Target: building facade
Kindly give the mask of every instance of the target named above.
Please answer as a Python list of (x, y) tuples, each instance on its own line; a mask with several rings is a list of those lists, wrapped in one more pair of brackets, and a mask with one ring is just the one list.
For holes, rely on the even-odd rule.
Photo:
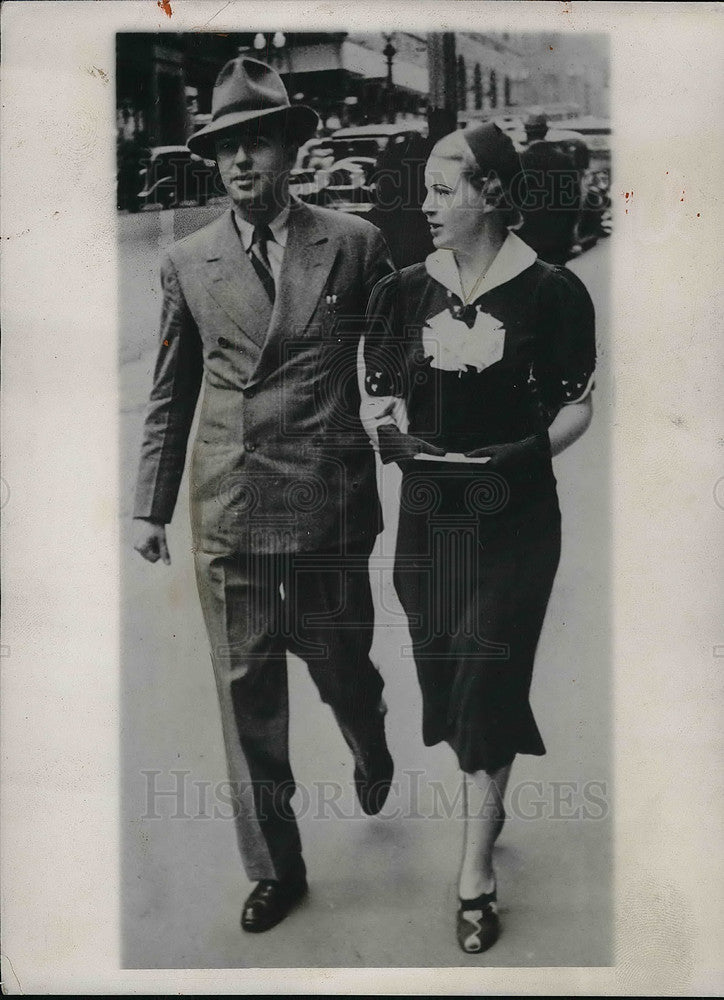
[(466, 120), (491, 113), (501, 113), (525, 103), (524, 85), (528, 76), (528, 72), (524, 59), (509, 36), (459, 32), (456, 36), (457, 103), (460, 117)]
[(607, 117), (609, 96), (609, 66), (606, 36), (573, 34), (485, 34), (460, 32), (448, 35), (443, 67), (432, 55), (431, 36), (409, 32), (379, 33), (304, 33), (276, 31), (250, 33), (125, 33), (117, 35), (117, 113), (119, 141), (137, 141), (149, 146), (184, 144), (191, 133), (209, 120), (214, 82), (221, 64), (244, 51), (278, 68), (293, 102), (308, 103), (319, 112), (325, 131), (347, 125), (425, 118), (431, 100), (457, 113), (459, 124), (479, 118), (525, 114), (530, 107), (539, 106), (555, 119), (587, 114)]
[(607, 119), (610, 115), (610, 58), (608, 40), (605, 35), (548, 33), (531, 35), (517, 35), (515, 44), (520, 51), (528, 73), (521, 90), (523, 102), (530, 105), (538, 105), (554, 114), (558, 112), (565, 115), (566, 109), (572, 108), (571, 116), (588, 115)]
[(189, 135), (210, 117), (213, 85), (222, 63), (244, 52), (277, 68), (294, 102), (310, 104), (318, 112), (327, 131), (341, 126), (425, 116), (429, 87), (424, 36), (400, 34), (351, 35), (345, 32), (313, 33), (291, 33), (273, 32), (212, 34), (130, 33), (117, 35), (117, 105), (119, 138), (139, 138), (148, 146), (183, 144)]

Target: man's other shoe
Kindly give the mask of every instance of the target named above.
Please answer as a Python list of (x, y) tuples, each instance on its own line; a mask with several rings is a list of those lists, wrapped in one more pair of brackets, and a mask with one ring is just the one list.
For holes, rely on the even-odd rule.
[(260, 881), (245, 901), (241, 917), (242, 930), (252, 933), (263, 932), (273, 927), (284, 919), (291, 910), (308, 892), (305, 868), (302, 863), (301, 868), (283, 879), (279, 880), (266, 879)]
[(354, 772), (354, 780), (357, 797), (364, 812), (368, 815), (377, 815), (382, 809), (390, 791), (394, 769), (394, 764), (386, 743), (383, 727), (381, 739), (373, 745), (369, 752), (357, 760)]

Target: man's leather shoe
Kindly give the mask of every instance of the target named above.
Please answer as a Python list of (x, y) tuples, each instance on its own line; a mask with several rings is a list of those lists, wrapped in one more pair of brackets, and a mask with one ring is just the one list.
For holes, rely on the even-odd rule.
[(363, 811), (368, 815), (377, 815), (382, 809), (390, 791), (394, 768), (394, 764), (386, 743), (383, 720), (380, 724), (380, 733), (367, 754), (357, 759), (354, 774), (355, 790)]
[(251, 933), (258, 933), (268, 930), (283, 920), (294, 906), (306, 895), (308, 888), (304, 866), (300, 870), (281, 880), (262, 879), (245, 901), (241, 917), (241, 925), (244, 930)]

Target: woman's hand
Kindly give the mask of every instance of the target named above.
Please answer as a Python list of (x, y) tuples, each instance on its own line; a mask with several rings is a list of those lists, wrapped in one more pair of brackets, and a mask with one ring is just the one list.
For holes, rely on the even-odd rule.
[(379, 442), (379, 450), (383, 464), (413, 460), (416, 454), (424, 453), (440, 457), (445, 454), (444, 449), (439, 448), (411, 435), (402, 433), (396, 425), (388, 424), (379, 427), (377, 431)]
[(512, 465), (527, 461), (533, 452), (547, 446), (544, 437), (540, 435), (532, 435), (518, 441), (500, 444), (477, 449), (465, 453), (466, 458), (479, 458), (486, 457), (490, 460), (486, 465), (486, 469), (508, 468)]
[(517, 441), (473, 450), (464, 454), (469, 458), (487, 457), (491, 460), (486, 464), (486, 468), (493, 469), (523, 461), (530, 457), (532, 452), (541, 448), (550, 448), (552, 456), (557, 455), (577, 440), (585, 431), (591, 422), (593, 410), (591, 396), (580, 402), (563, 406), (551, 424), (548, 430)]

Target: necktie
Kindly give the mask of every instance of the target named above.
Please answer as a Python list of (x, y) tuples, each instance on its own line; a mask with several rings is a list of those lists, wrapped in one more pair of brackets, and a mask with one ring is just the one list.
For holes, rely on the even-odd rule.
[(255, 226), (250, 251), (250, 260), (272, 304), (275, 299), (275, 286), (268, 255), (267, 243), (274, 238), (268, 225)]

